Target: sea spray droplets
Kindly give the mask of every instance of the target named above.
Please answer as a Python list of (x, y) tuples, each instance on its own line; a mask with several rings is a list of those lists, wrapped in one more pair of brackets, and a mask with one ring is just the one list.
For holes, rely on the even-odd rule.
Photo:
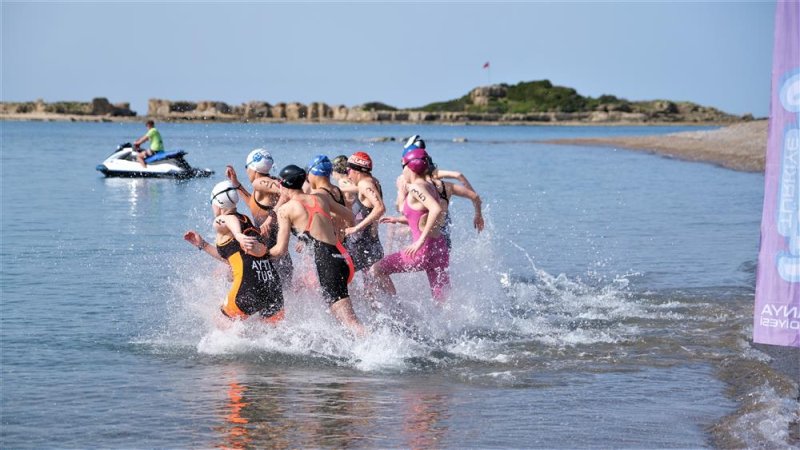
[[(227, 288), (223, 266), (207, 258), (197, 259), (197, 252), (180, 252), (166, 264), (175, 273), (165, 325), (152, 340), (193, 343), (196, 352), (216, 356), (240, 355), (248, 359), (252, 353), (272, 359), (280, 355), (294, 355), (298, 360), (349, 367), (362, 371), (403, 371), (480, 361), (514, 365), (522, 360), (545, 361), (548, 350), (598, 344), (617, 344), (636, 340), (642, 329), (630, 320), (653, 317), (669, 321), (674, 311), (654, 308), (651, 302), (633, 298), (627, 291), (630, 274), (618, 275), (610, 283), (591, 286), (562, 274), (554, 276), (538, 268), (525, 248), (511, 242), (528, 260), (529, 272), (513, 275), (502, 264), (502, 258), (497, 255), (493, 223), (487, 219), (487, 228), (479, 235), (473, 229), (455, 227), (454, 249), (451, 255), (452, 283), (451, 299), (442, 307), (432, 301), (426, 277), (422, 273), (400, 274), (394, 278), (398, 292), (398, 299), (378, 297), (383, 309), (377, 312), (370, 308), (353, 285), (352, 293), (355, 310), (372, 332), (366, 339), (354, 340), (330, 315), (316, 291), (285, 292), (286, 319), (276, 327), (264, 326), (253, 319), (219, 331), (213, 318)], [(307, 271), (312, 271), (311, 262), (298, 258), (296, 262), (296, 279)], [(190, 212), (190, 220), (204, 220), (200, 210)]]

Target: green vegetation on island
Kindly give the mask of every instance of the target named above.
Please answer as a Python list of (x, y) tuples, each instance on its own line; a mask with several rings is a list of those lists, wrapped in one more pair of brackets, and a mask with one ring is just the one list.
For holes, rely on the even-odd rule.
[(399, 109), (384, 103), (380, 102), (367, 102), (369, 103), (361, 104), (360, 108), (367, 111), (396, 111)]
[(666, 115), (688, 113), (703, 113), (724, 116), (725, 113), (714, 108), (705, 107), (689, 102), (675, 102), (663, 100), (641, 101), (631, 101), (611, 95), (602, 95), (596, 98), (581, 95), (573, 88), (554, 85), (547, 79), (537, 81), (521, 82), (514, 85), (502, 84), (475, 88), (467, 94), (457, 99), (433, 103), (414, 109), (430, 112), (455, 112), (513, 114), (546, 113), (573, 113), (601, 111), (605, 112), (640, 113), (651, 115), (661, 114)]

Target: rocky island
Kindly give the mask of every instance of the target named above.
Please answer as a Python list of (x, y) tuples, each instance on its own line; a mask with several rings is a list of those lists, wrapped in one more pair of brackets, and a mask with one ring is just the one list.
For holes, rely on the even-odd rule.
[[(219, 101), (176, 101), (164, 99), (149, 99), (147, 117), (162, 121), (289, 122), (341, 122), (367, 123), (372, 122), (522, 124), (729, 124), (753, 119), (751, 115), (739, 116), (731, 115), (714, 108), (687, 102), (675, 102), (666, 100), (630, 101), (610, 95), (603, 95), (597, 98), (582, 96), (573, 88), (554, 85), (548, 80), (539, 80), (512, 85), (500, 84), (475, 88), (460, 98), (408, 109), (399, 109), (381, 102), (372, 102), (351, 107), (315, 102), (309, 104), (257, 101), (234, 105)], [(90, 102), (0, 102), (0, 120), (62, 120), (103, 121), (130, 120), (137, 117), (137, 113), (130, 110), (130, 103), (111, 104), (106, 98), (96, 98)]]

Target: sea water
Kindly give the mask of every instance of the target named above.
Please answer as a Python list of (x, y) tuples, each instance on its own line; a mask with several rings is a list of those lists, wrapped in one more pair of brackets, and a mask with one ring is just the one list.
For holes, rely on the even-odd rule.
[[(769, 357), (748, 346), (764, 176), (611, 148), (558, 146), (545, 141), (558, 138), (669, 133), (685, 127), (563, 127), (398, 125), (158, 124), (168, 149), (185, 149), (189, 163), (217, 171), (212, 178), (183, 181), (103, 178), (94, 168), (120, 143), (134, 140), (146, 130), (138, 123), (0, 122), (2, 129), (2, 280), (0, 325), (2, 374), (0, 446), (7, 447), (482, 447), (619, 448), (712, 446), (719, 431), (749, 446), (785, 446), (797, 404), (768, 384), (751, 387), (764, 397), (756, 409), (736, 414), (741, 405), (726, 389), (725, 364), (753, 364), (766, 370)], [(363, 150), (371, 154), (388, 204), (393, 204), (404, 136), (421, 134), (439, 168), (462, 171), (482, 197), (486, 228), (481, 234), (472, 228), (472, 204), (453, 199), (452, 296), (444, 307), (433, 305), (424, 274), (396, 275), (399, 299), (373, 311), (360, 296), (360, 280), (351, 285), (356, 311), (372, 331), (368, 339), (354, 340), (330, 317), (313, 286), (286, 292), (286, 321), (275, 328), (244, 322), (220, 331), (213, 317), (228, 288), (224, 267), (181, 240), (185, 230), (196, 229), (212, 240), (209, 192), (230, 163), (245, 181), (244, 160), (251, 148), (265, 147), (273, 154), (277, 168), (291, 163), (303, 166), (318, 152), (332, 156)], [(293, 254), (299, 280), (314, 280), (308, 255)], [(404, 243), (391, 241), (383, 229), (384, 243), (396, 250)]]

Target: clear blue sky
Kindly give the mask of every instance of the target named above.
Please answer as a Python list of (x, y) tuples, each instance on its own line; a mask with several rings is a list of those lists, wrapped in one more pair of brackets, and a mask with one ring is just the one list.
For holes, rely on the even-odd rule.
[[(462, 96), (475, 86), (493, 83), (550, 79), (554, 84), (573, 87), (583, 95), (611, 94), (631, 100), (670, 99), (717, 107), (733, 114), (768, 115), (775, 2), (667, 3), (642, 2), (588, 3), (232, 3), (18, 3), (2, 1), (2, 100), (87, 100), (103, 95), (113, 102), (129, 101), (140, 114), (146, 114), (148, 98), (179, 100), (220, 100), (233, 105), (252, 100), (355, 105), (378, 100), (399, 107), (412, 107)], [(489, 72), (481, 67), (490, 60)]]

